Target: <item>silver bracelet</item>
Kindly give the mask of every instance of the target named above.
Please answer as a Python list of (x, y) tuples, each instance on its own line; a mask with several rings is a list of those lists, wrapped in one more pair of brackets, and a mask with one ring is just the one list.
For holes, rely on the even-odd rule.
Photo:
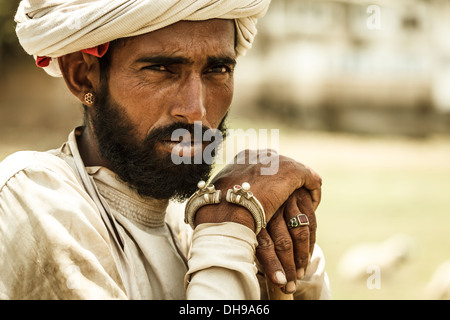
[(220, 203), (221, 197), (221, 190), (215, 190), (215, 186), (211, 184), (207, 186), (205, 181), (200, 181), (197, 185), (199, 189), (189, 198), (186, 204), (185, 211), (185, 223), (190, 225), (194, 230), (195, 226), (194, 221), (195, 219), (195, 215), (200, 207), (210, 204), (216, 204)]
[(267, 224), (264, 209), (261, 204), (256, 198), (250, 190), (250, 183), (245, 182), (241, 185), (243, 186), (237, 185), (227, 191), (226, 198), (227, 201), (244, 207), (249, 210), (253, 217), (255, 222), (256, 230), (256, 235), (258, 235), (262, 228), (265, 228)]

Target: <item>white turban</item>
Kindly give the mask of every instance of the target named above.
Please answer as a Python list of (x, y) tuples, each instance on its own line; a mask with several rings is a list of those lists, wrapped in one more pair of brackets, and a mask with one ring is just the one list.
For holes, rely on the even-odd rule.
[[(17, 35), (20, 43), (28, 54), (35, 56), (56, 58), (74, 52), (95, 47), (119, 38), (134, 36), (157, 30), (182, 20), (198, 21), (217, 18), (226, 19), (234, 19), (237, 33), (237, 55), (243, 55), (251, 46), (257, 31), (256, 26), (257, 19), (265, 14), (271, 0), (22, 0), (15, 17)], [(52, 76), (62, 76), (55, 58), (45, 69)]]

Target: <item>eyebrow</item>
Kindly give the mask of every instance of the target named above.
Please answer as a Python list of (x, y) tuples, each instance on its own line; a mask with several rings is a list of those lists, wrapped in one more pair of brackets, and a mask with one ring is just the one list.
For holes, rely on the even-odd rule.
[(235, 59), (228, 56), (221, 56), (213, 57), (209, 56), (207, 60), (207, 64), (208, 66), (219, 65), (226, 65), (235, 66), (237, 63)]
[[(149, 63), (161, 65), (187, 64), (193, 63), (193, 61), (189, 59), (184, 57), (174, 56), (168, 56), (162, 55), (160, 56), (142, 57), (135, 61), (138, 63)], [(227, 56), (209, 56), (207, 59), (207, 66), (218, 65), (228, 65), (235, 66), (237, 62), (234, 58)]]
[(143, 57), (137, 60), (136, 61), (136, 62), (141, 63), (148, 63), (165, 65), (182, 64), (189, 64), (190, 60), (186, 58), (182, 57), (170, 56), (154, 56), (150, 57)]

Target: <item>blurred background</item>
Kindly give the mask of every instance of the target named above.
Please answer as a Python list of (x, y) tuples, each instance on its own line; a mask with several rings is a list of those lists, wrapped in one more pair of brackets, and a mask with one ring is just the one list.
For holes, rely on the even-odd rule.
[[(273, 0), (269, 13), (258, 23), (259, 31), (253, 50), (239, 60), (236, 73), (235, 96), (229, 120), (229, 128), (279, 129), (279, 151), (315, 169), (324, 180), (322, 202), (317, 212), (318, 224), (318, 242), (326, 256), (327, 270), (334, 299), (427, 299), (450, 298), (450, 173), (450, 39), (450, 1), (440, 0), (352, 1), (288, 0)], [(62, 79), (52, 78), (34, 65), (34, 60), (23, 51), (15, 37), (13, 17), (19, 1), (0, 0), (0, 152), (0, 160), (19, 149), (45, 150), (59, 147), (73, 128), (82, 123), (82, 108), (66, 88)]]

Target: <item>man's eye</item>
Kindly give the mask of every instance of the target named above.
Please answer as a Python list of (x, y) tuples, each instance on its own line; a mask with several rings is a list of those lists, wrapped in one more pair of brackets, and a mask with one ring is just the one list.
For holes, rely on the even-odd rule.
[(147, 66), (143, 69), (147, 69), (155, 71), (168, 71), (167, 67), (163, 65), (149, 65), (151, 66)]
[(231, 69), (229, 67), (225, 66), (217, 66), (212, 68), (211, 68), (207, 71), (210, 73), (227, 73), (231, 71)]

